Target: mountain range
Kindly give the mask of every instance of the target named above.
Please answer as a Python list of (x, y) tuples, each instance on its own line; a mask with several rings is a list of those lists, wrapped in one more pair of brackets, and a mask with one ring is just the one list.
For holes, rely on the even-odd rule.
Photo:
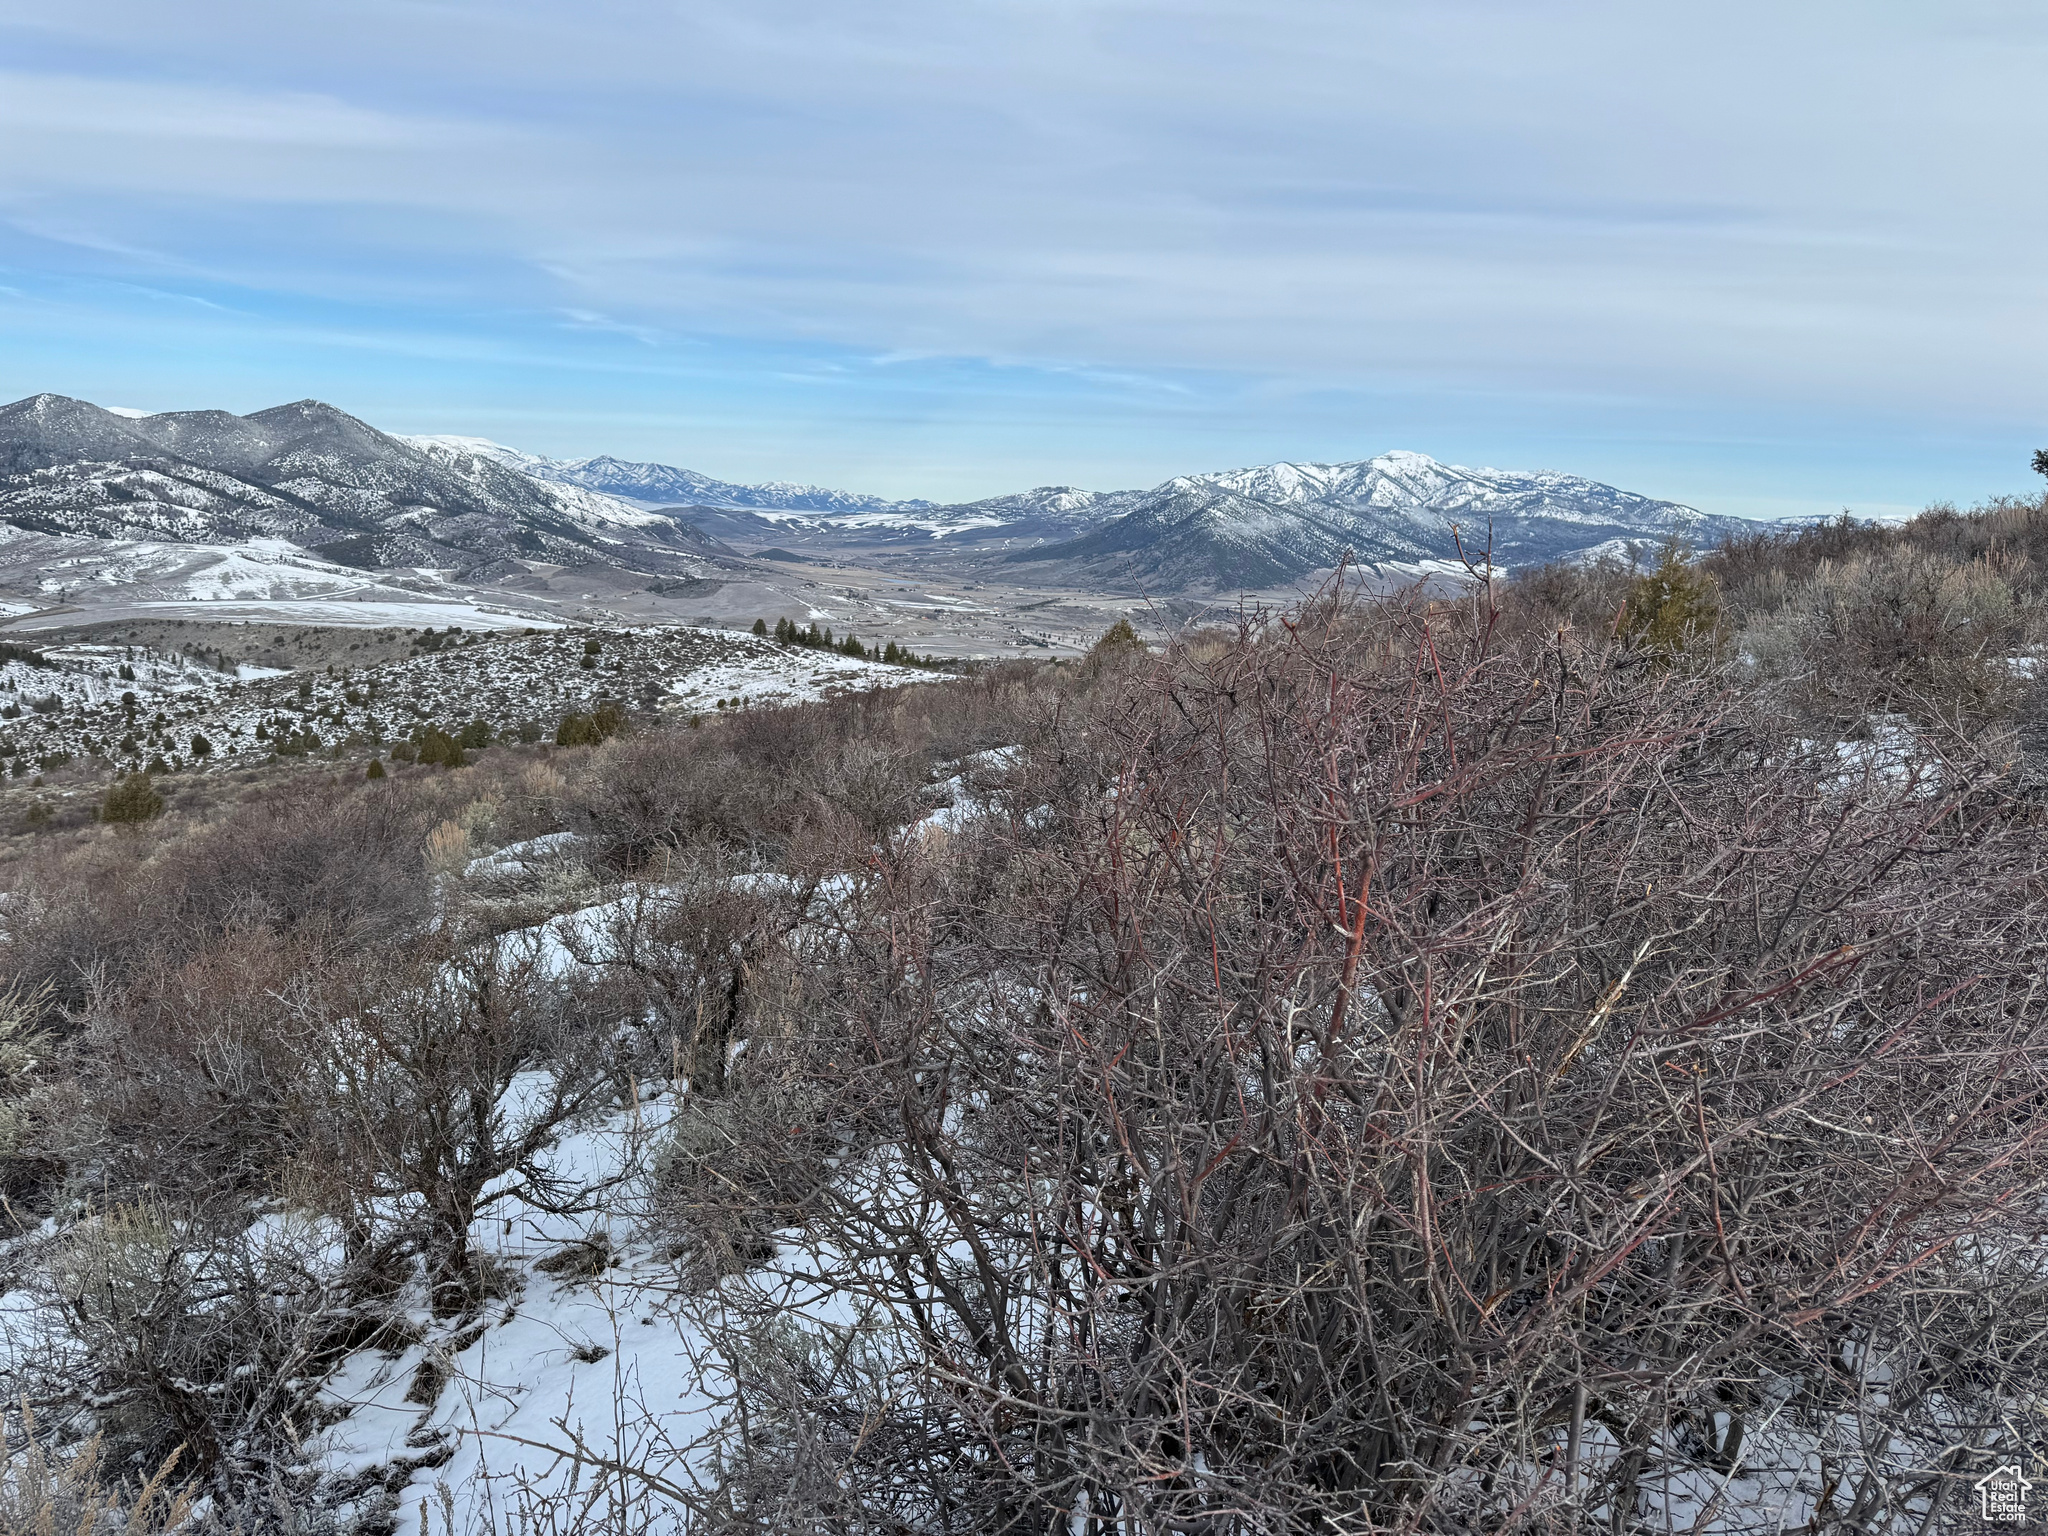
[(1620, 490), (1576, 475), (1449, 466), (1421, 454), (1396, 450), (1371, 459), (1342, 463), (1284, 463), (1174, 478), (1117, 506), (1116, 515), (1097, 528), (1062, 542), (1009, 552), (1004, 560), (1067, 572), (1084, 571), (1164, 590), (1276, 587), (1349, 557), (1370, 566), (1470, 560), (1504, 568), (1578, 558), (1676, 538), (1696, 545), (1754, 527), (1744, 522)]
[(329, 560), (366, 569), (451, 568), (466, 582), (489, 582), (534, 562), (697, 574), (707, 558), (729, 562), (746, 552), (849, 563), (910, 553), (1004, 583), (1198, 593), (1282, 587), (1347, 559), (1409, 571), (1465, 556), (1508, 568), (1678, 538), (1698, 543), (1754, 526), (1567, 474), (1466, 468), (1399, 451), (1347, 463), (1285, 463), (1175, 477), (1149, 490), (1098, 492), (1058, 485), (949, 506), (783, 483), (739, 485), (673, 466), (612, 458), (548, 459), (473, 436), (391, 436), (323, 402), (303, 401), (239, 417), (220, 410), (128, 415), (48, 393), (0, 407), (0, 521), (44, 533), (219, 544), (278, 537)]
[(40, 533), (219, 545), (279, 537), (337, 563), (368, 569), (412, 567), (451, 568), (467, 581), (487, 581), (519, 560), (685, 570), (691, 557), (718, 552), (716, 542), (694, 528), (585, 489), (540, 481), (473, 453), (411, 445), (322, 402), (307, 400), (241, 416), (216, 410), (126, 416), (68, 397), (44, 393), (0, 408), (0, 521)]
[(839, 515), (920, 510), (936, 505), (925, 501), (903, 501), (784, 482), (749, 485), (721, 481), (686, 469), (656, 463), (624, 461), (608, 455), (562, 460), (529, 454), (484, 438), (447, 435), (422, 435), (402, 439), (418, 447), (472, 454), (552, 484), (573, 486), (606, 495), (647, 510), (685, 505), (723, 509)]

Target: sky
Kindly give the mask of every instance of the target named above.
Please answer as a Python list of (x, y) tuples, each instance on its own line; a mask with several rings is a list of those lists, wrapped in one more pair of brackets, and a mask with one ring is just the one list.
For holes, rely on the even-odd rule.
[(702, 3), (190, 0), (0, 0), (0, 399), (52, 390), (127, 409), (254, 408), (315, 396), (392, 431), (475, 433), (548, 455), (654, 459), (740, 482), (779, 479), (951, 502), (1051, 483), (1109, 489), (1274, 460), (1349, 460), (1400, 447), (1462, 464), (1570, 471), (1722, 513), (1880, 515), (2036, 488), (2027, 459), (2048, 441), (2048, 7), (2035, 0), (1721, 0), (1713, 5), (1482, 0), (706, 0)]

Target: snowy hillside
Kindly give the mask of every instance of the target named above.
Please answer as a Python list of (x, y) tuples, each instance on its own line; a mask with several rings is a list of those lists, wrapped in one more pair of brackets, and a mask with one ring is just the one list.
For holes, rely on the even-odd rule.
[(1086, 586), (1112, 581), (1163, 590), (1215, 590), (1282, 585), (1350, 556), (1378, 566), (1454, 559), (1461, 539), (1467, 552), (1509, 567), (1678, 537), (1706, 543), (1747, 525), (1574, 475), (1455, 466), (1407, 450), (1341, 463), (1288, 462), (1175, 477), (1147, 491), (1097, 492), (1060, 484), (954, 505), (900, 502), (792, 485), (737, 486), (673, 467), (600, 458), (554, 461), (476, 438), (410, 438), (419, 445), (479, 455), (552, 484), (578, 484), (646, 506), (692, 507), (688, 520), (721, 539), (815, 551), (946, 547), (965, 556), (984, 551), (1002, 562), (1052, 563), (1058, 578)]
[(58, 645), (0, 664), (0, 760), (17, 780), (84, 757), (102, 759), (117, 769), (227, 766), (271, 757), (375, 752), (435, 724), (452, 735), (478, 720), (496, 737), (552, 737), (560, 720), (609, 698), (634, 707), (707, 714), (719, 709), (815, 701), (840, 693), (931, 681), (942, 674), (870, 662), (829, 651), (779, 645), (748, 634), (691, 628), (557, 630), (519, 634), (450, 628), (437, 636), (429, 629), (423, 652), (409, 659), (305, 674), (219, 665), (203, 654), (164, 653), (110, 644)]
[(419, 447), (457, 451), (482, 457), (552, 484), (578, 487), (630, 502), (643, 509), (700, 506), (728, 509), (829, 515), (915, 511), (934, 504), (917, 500), (903, 501), (786, 482), (735, 484), (670, 465), (620, 460), (609, 455), (563, 460), (533, 455), (483, 438), (448, 435), (421, 435), (403, 439)]
[(0, 408), (0, 522), (47, 534), (221, 544), (279, 538), (341, 564), (364, 568), (428, 566), (486, 573), (518, 559), (684, 571), (695, 540), (664, 519), (584, 488), (547, 484), (485, 457), (449, 448), (424, 451), (319, 401), (302, 401), (240, 417), (221, 410), (122, 416), (83, 401), (45, 393)]
[(1446, 465), (1417, 453), (1393, 452), (1368, 460), (1334, 464), (1284, 463), (1176, 478), (1135, 499), (1129, 510), (1089, 534), (1008, 556), (1011, 562), (1056, 563), (1064, 573), (1106, 572), (1165, 590), (1253, 588), (1283, 584), (1332, 566), (1344, 555), (1375, 565), (1455, 558), (1459, 551), (1504, 567), (1568, 558), (1632, 542), (1656, 545), (1675, 536), (1694, 542), (1710, 541), (1749, 526), (1579, 477), (1551, 472), (1527, 473)]
[(1447, 521), (1481, 533), (1489, 521), (1512, 538), (1557, 543), (1577, 537), (1573, 530), (1623, 528), (1648, 538), (1739, 526), (1737, 520), (1711, 517), (1693, 508), (1628, 492), (1578, 476), (1553, 472), (1525, 472), (1447, 465), (1419, 453), (1395, 451), (1367, 460), (1344, 463), (1282, 463), (1178, 478), (1160, 490), (1210, 484), (1259, 501), (1311, 509), (1334, 523), (1381, 528), (1406, 525), (1421, 543), (1438, 544)]

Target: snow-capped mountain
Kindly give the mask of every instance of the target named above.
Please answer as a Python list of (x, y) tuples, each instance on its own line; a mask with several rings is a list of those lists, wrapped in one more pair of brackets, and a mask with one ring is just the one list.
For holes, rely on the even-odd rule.
[(473, 436), (392, 437), (331, 406), (309, 400), (237, 417), (225, 411), (120, 413), (54, 394), (0, 406), (0, 523), (52, 535), (217, 546), (281, 539), (324, 560), (359, 569), (432, 568), (475, 582), (513, 576), (536, 563), (702, 574), (704, 559), (733, 557), (732, 545), (859, 561), (902, 553), (921, 561), (1076, 586), (1212, 591), (1284, 585), (1345, 559), (1410, 567), (1464, 552), (1509, 567), (1682, 537), (1701, 544), (1748, 525), (1569, 474), (1464, 468), (1405, 451), (1347, 463), (1280, 463), (1172, 478), (1148, 491), (1095, 492), (1061, 484), (948, 506), (789, 484), (736, 485), (676, 467), (600, 456), (556, 461)]
[(654, 506), (744, 547), (800, 550), (819, 555), (943, 550), (951, 556), (1053, 566), (1048, 576), (1089, 586), (1111, 581), (1157, 588), (1227, 588), (1281, 584), (1350, 557), (1372, 564), (1413, 564), (1466, 554), (1511, 567), (1677, 537), (1704, 543), (1745, 525), (1570, 474), (1458, 467), (1406, 450), (1342, 463), (1281, 463), (1175, 477), (1148, 491), (1098, 492), (1056, 485), (954, 505), (902, 502), (790, 485), (738, 486), (669, 466), (627, 463), (608, 457), (548, 460), (480, 439), (421, 438), (416, 443), (456, 445), (553, 484), (578, 484)]
[(454, 449), (489, 459), (550, 483), (576, 486), (625, 501), (645, 510), (692, 506), (768, 512), (789, 512), (829, 516), (920, 511), (935, 504), (920, 500), (902, 501), (782, 481), (751, 485), (726, 482), (683, 468), (655, 463), (620, 460), (609, 455), (563, 460), (533, 455), (483, 438), (425, 434), (404, 439), (416, 446)]
[(450, 567), (475, 577), (518, 560), (674, 569), (682, 555), (711, 552), (703, 535), (625, 503), (581, 488), (549, 485), (485, 457), (450, 447), (424, 449), (383, 433), (332, 406), (309, 400), (240, 416), (217, 410), (128, 416), (60, 395), (42, 394), (0, 408), (0, 521), (47, 534), (221, 545), (276, 537), (350, 567)]
[(1161, 490), (1207, 483), (1256, 500), (1307, 509), (1331, 522), (1385, 540), (1411, 540), (1417, 553), (1444, 554), (1447, 527), (1456, 523), (1470, 551), (1484, 549), (1490, 524), (1496, 561), (1511, 565), (1577, 551), (1609, 537), (1661, 538), (1723, 532), (1742, 526), (1737, 520), (1710, 517), (1694, 508), (1625, 491), (1583, 477), (1554, 472), (1526, 472), (1447, 465), (1419, 453), (1394, 451), (1367, 460), (1344, 463), (1282, 463), (1180, 478), (1166, 483)]
[[(1075, 538), (1006, 554), (1005, 562), (1056, 562), (1063, 578), (1173, 591), (1190, 589), (1259, 588), (1282, 584), (1308, 571), (1333, 566), (1356, 549), (1356, 539), (1301, 509), (1251, 498), (1212, 483), (1172, 483), (1138, 497), (1132, 509)], [(1393, 551), (1373, 548), (1380, 558), (1399, 558)]]
[(1349, 463), (1281, 463), (1170, 479), (1101, 527), (1070, 540), (1012, 553), (1007, 561), (1056, 563), (1067, 572), (1099, 572), (1165, 589), (1273, 586), (1330, 566), (1344, 553), (1371, 565), (1453, 559), (1459, 551), (1507, 567), (1580, 556), (1629, 543), (1658, 543), (1675, 536), (1698, 544), (1749, 525), (1568, 474), (1477, 469), (1440, 463), (1422, 454), (1399, 451)]

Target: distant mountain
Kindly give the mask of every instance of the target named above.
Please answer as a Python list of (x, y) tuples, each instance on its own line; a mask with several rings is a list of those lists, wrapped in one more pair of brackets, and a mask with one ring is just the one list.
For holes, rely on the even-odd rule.
[(732, 560), (736, 547), (832, 563), (895, 554), (1037, 582), (1194, 593), (1284, 586), (1346, 559), (1411, 568), (1465, 553), (1510, 567), (1680, 538), (1702, 543), (1750, 526), (1569, 474), (1464, 468), (1405, 451), (1347, 463), (1281, 463), (1173, 478), (1148, 491), (1096, 492), (1058, 485), (946, 506), (788, 484), (736, 485), (676, 467), (611, 458), (549, 459), (474, 437), (388, 435), (331, 406), (308, 400), (239, 417), (224, 411), (129, 414), (52, 394), (0, 406), (0, 522), (48, 534), (224, 546), (276, 538), (335, 563), (366, 569), (434, 568), (476, 583), (511, 577), (532, 564), (606, 564), (646, 572), (702, 574), (705, 560)]
[(1566, 474), (1516, 472), (1445, 465), (1419, 453), (1391, 452), (1369, 460), (1332, 464), (1284, 463), (1170, 479), (1101, 527), (1071, 539), (1009, 553), (1005, 561), (1046, 564), (1068, 580), (1090, 572), (1165, 590), (1253, 588), (1281, 584), (1332, 566), (1343, 553), (1370, 565), (1452, 559), (1458, 551), (1508, 567), (1587, 555), (1625, 543), (1658, 543), (1675, 536), (1698, 544), (1752, 526)]
[(577, 486), (629, 502), (647, 511), (683, 506), (826, 515), (919, 511), (935, 504), (920, 500), (902, 501), (780, 481), (749, 485), (719, 481), (691, 470), (656, 463), (625, 461), (606, 455), (562, 461), (533, 455), (482, 438), (447, 436), (417, 436), (405, 440), (419, 446), (449, 447), (490, 459), (544, 481)]
[(215, 544), (279, 537), (332, 561), (361, 568), (434, 567), (480, 580), (521, 561), (675, 570), (689, 557), (723, 552), (715, 539), (581, 486), (548, 485), (491, 459), (450, 447), (423, 448), (384, 433), (332, 406), (309, 400), (240, 416), (219, 410), (133, 415), (46, 393), (0, 407), (0, 522), (48, 534)]
[(1131, 510), (1078, 537), (1008, 553), (1004, 562), (1058, 562), (1069, 579), (1172, 590), (1268, 587), (1281, 584), (1307, 571), (1336, 565), (1357, 543), (1345, 532), (1302, 510), (1250, 498), (1214, 484), (1171, 484), (1139, 497)]
[(953, 505), (904, 502), (791, 485), (739, 486), (673, 467), (598, 458), (552, 461), (479, 439), (423, 438), (414, 443), (456, 445), (552, 484), (571, 484), (630, 499), (738, 546), (822, 559), (908, 552), (1037, 567), (1030, 578), (1094, 587), (1106, 582), (1165, 590), (1210, 591), (1286, 584), (1349, 556), (1365, 563), (1411, 565), (1455, 558), (1459, 549), (1505, 568), (1679, 538), (1702, 543), (1748, 525), (1573, 475), (1460, 467), (1402, 450), (1345, 463), (1281, 463), (1174, 478), (1148, 491), (1098, 492), (1056, 485)]

